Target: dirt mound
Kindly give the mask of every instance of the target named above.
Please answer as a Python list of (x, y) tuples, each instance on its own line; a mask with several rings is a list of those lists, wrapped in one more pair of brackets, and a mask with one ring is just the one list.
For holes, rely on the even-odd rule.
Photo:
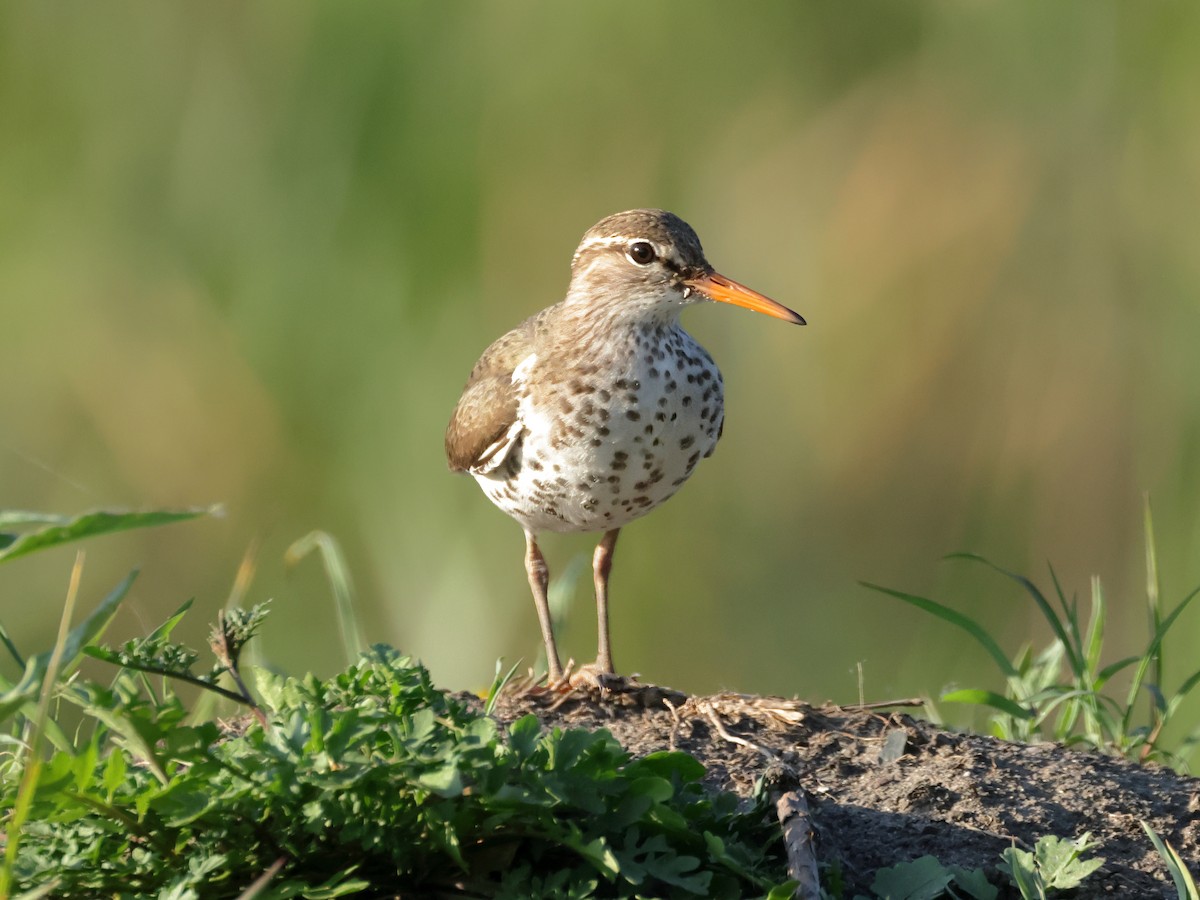
[(811, 706), (796, 701), (729, 694), (689, 698), (671, 692), (652, 689), (606, 699), (575, 693), (551, 705), (545, 697), (515, 691), (501, 699), (494, 713), (504, 722), (532, 712), (548, 727), (607, 729), (635, 756), (665, 749), (685, 750), (705, 764), (710, 785), (748, 795), (759, 777), (767, 774), (806, 794), (815, 828), (816, 854), (822, 862), (840, 862), (848, 896), (867, 891), (876, 869), (930, 854), (946, 865), (982, 868), (991, 875), (1003, 849), (1013, 845), (1028, 849), (1045, 835), (1073, 838), (1089, 831), (1098, 843), (1092, 855), (1105, 857), (1105, 865), (1085, 881), (1074, 897), (1175, 897), (1165, 866), (1140, 827), (1141, 818), (1172, 844), (1193, 871), (1200, 867), (1200, 781), (1156, 765), (1143, 765), (1051, 744), (1026, 745), (946, 731), (899, 713)]

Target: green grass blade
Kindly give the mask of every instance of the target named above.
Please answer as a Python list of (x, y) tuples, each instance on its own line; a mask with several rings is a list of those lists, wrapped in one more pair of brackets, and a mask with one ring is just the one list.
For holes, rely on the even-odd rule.
[(1081, 661), (1084, 657), (1083, 644), (1080, 635), (1077, 598), (1073, 597), (1069, 604), (1067, 600), (1056, 572), (1052, 564), (1048, 564), (1048, 568), (1058, 601), (1063, 613), (1063, 617), (1060, 621), (1064, 622), (1071, 637), (1071, 646), (1077, 648)]
[(0, 622), (0, 641), (9, 653), (14, 659), (19, 667), (24, 668), (25, 664), (25, 660), (22, 654), (18, 650), (4, 626)]
[(182, 619), (194, 603), (194, 598), (187, 600), (162, 624), (153, 630), (148, 637), (149, 640), (160, 639), (167, 639), (175, 627)]
[[(1152, 512), (1148, 492), (1143, 497), (1143, 518), (1145, 541), (1146, 575), (1146, 591), (1149, 614), (1153, 632), (1157, 633), (1161, 626), (1160, 580), (1157, 562), (1156, 543), (1154, 534)], [(1156, 651), (1155, 668), (1155, 678), (1160, 685), (1164, 675), (1161, 643)]]
[(1009, 698), (991, 691), (976, 689), (962, 689), (941, 694), (940, 700), (947, 702), (966, 703), (991, 707), (1020, 720), (1032, 720), (1035, 715), (1034, 711), (1021, 705)]
[(1112, 678), (1113, 676), (1129, 666), (1139, 662), (1143, 658), (1139, 656), (1130, 656), (1113, 663), (1101, 670), (1096, 676), (1093, 683), (1093, 688), (1098, 690)]
[(81, 551), (76, 556), (54, 647), (49, 654), (41, 687), (39, 704), (33, 722), (16, 799), (8, 820), (3, 858), (0, 868), (0, 897), (8, 897), (11, 892), (14, 870), (23, 824), (29, 813), (37, 785), (42, 762), (40, 754), (45, 722), (49, 717), (49, 710), (56, 680), (68, 651), (68, 644), (75, 633), (70, 627), (82, 574), (84, 556)]
[(130, 529), (157, 526), (217, 513), (219, 506), (143, 512), (103, 510), (95, 511), (71, 518), (63, 517), (36, 517), (40, 514), (10, 512), (5, 514), (11, 522), (14, 518), (26, 524), (35, 523), (42, 526), (17, 536), (0, 550), (0, 563), (37, 551), (90, 537)]
[(1169, 843), (1163, 841), (1145, 820), (1139, 820), (1141, 826), (1162, 858), (1173, 880), (1179, 900), (1200, 900), (1200, 893), (1195, 882), (1178, 853)]
[(1058, 639), (1064, 645), (1072, 672), (1078, 677), (1084, 677), (1083, 664), (1076, 646), (1072, 644), (1066, 628), (1045, 596), (1029, 578), (1006, 569), (977, 554), (969, 553), (950, 554), (949, 559), (963, 559), (981, 563), (1021, 585), (1037, 605)]
[(286, 563), (292, 567), (314, 550), (319, 551), (334, 595), (335, 608), (347, 665), (355, 663), (367, 647), (357, 617), (354, 600), (354, 590), (348, 566), (336, 540), (326, 532), (314, 531), (292, 543), (285, 554)]
[(1178, 707), (1186, 697), (1200, 682), (1200, 670), (1197, 670), (1189, 676), (1167, 702), (1166, 716), (1169, 718), (1174, 714)]
[(1140, 659), (1129, 689), (1125, 726), (1127, 731), (1132, 717), (1136, 701), (1141, 692), (1147, 672), (1156, 659), (1162, 659), (1159, 650), (1166, 635), (1179, 616), (1194, 599), (1200, 595), (1200, 586), (1189, 593), (1158, 626), (1146, 651)]
[(1088, 635), (1085, 650), (1085, 660), (1089, 676), (1096, 671), (1099, 665), (1105, 630), (1106, 620), (1106, 604), (1101, 581), (1098, 576), (1093, 576), (1091, 584), (1091, 611), (1089, 619)]
[(996, 642), (985, 629), (972, 619), (944, 605), (932, 600), (870, 583), (859, 581), (862, 586), (896, 598), (925, 611), (967, 632), (987, 651), (1007, 678), (1015, 678), (1018, 674), (1012, 664)]
[(502, 660), (498, 659), (496, 663), (496, 670), (494, 679), (489, 689), (484, 708), (485, 714), (491, 715), (504, 687), (509, 683), (516, 673), (523, 660), (519, 659), (507, 671), (502, 673)]

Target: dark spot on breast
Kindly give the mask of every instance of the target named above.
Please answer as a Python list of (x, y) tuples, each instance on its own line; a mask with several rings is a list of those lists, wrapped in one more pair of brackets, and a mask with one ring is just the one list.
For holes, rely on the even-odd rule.
[(601, 421), (607, 421), (610, 415), (608, 410), (603, 407), (599, 409), (599, 417)]
[(570, 387), (573, 393), (578, 394), (584, 394), (591, 393), (595, 391), (594, 385), (581, 379), (577, 378), (571, 381)]
[(627, 380), (623, 378), (617, 379), (614, 383), (614, 387), (619, 390), (625, 390), (629, 385)]
[[(644, 429), (644, 433), (647, 435), (653, 434), (654, 429), (652, 424), (647, 424)], [(657, 444), (657, 438), (656, 441)]]
[(635, 410), (626, 410), (626, 417), (632, 421), (638, 421), (640, 418), (640, 413)]
[(536, 459), (532, 457), (526, 461), (526, 463), (532, 471), (543, 471), (543, 465)]
[(655, 416), (655, 420), (661, 422), (665, 422), (667, 418), (666, 414), (663, 412), (658, 412)]
[(687, 449), (693, 445), (695, 441), (695, 437), (693, 435), (689, 435), (680, 440), (680, 449)]
[(566, 397), (561, 397), (559, 403), (560, 409), (562, 410), (563, 414), (568, 415), (574, 411), (574, 406)]
[(691, 384), (691, 383), (695, 383), (696, 379), (695, 375), (689, 372), (686, 377), (687, 382)]
[(597, 431), (598, 434), (603, 437), (608, 436), (610, 432), (609, 428), (606, 426), (601, 426)]
[(591, 445), (594, 447), (598, 447), (602, 445), (603, 441), (598, 438), (593, 438), (591, 441)]
[(689, 395), (682, 396), (681, 402), (684, 407), (688, 407), (692, 402), (693, 398)]
[(689, 458), (687, 465), (689, 471), (694, 468), (698, 460), (700, 455), (699, 451), (695, 452)]
[(598, 396), (601, 402), (607, 403), (611, 398), (611, 394), (608, 390), (604, 389), (598, 389)]
[(608, 483), (613, 484), (617, 484), (620, 480), (619, 476), (615, 475), (611, 475), (606, 478)]
[(660, 397), (657, 405), (660, 407), (666, 407), (668, 403), (667, 397)]
[(674, 379), (670, 379), (667, 383), (665, 387), (666, 392), (669, 393), (673, 392), (677, 388), (677, 383)]
[[(651, 378), (657, 378), (659, 375), (659, 371), (655, 366), (651, 366), (648, 373)], [(650, 361), (649, 357), (647, 361)]]

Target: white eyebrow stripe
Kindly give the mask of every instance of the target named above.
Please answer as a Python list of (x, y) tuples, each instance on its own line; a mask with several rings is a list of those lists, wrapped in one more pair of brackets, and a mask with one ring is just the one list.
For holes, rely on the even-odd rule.
[(582, 242), (577, 249), (577, 254), (582, 251), (593, 246), (607, 246), (624, 244), (634, 239), (628, 236), (597, 236)]

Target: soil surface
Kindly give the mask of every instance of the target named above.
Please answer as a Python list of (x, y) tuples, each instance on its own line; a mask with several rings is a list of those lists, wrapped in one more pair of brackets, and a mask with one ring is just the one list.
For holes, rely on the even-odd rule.
[(1029, 849), (1044, 835), (1075, 838), (1089, 831), (1098, 844), (1088, 855), (1107, 860), (1071, 897), (1174, 898), (1176, 894), (1164, 864), (1140, 826), (1140, 818), (1173, 845), (1193, 873), (1200, 871), (1200, 781), (1160, 766), (1067, 749), (1055, 744), (1016, 744), (982, 736), (952, 733), (898, 712), (809, 706), (798, 701), (727, 694), (695, 698), (653, 688), (630, 694), (595, 695), (578, 691), (558, 696), (511, 689), (499, 701), (494, 714), (505, 723), (532, 712), (548, 727), (607, 729), (635, 756), (669, 748), (686, 751), (706, 765), (708, 784), (747, 796), (764, 773), (808, 798), (818, 862), (840, 864), (848, 897), (867, 893), (877, 869), (930, 854), (944, 864), (984, 869), (994, 883), (1001, 852), (1009, 845)]

